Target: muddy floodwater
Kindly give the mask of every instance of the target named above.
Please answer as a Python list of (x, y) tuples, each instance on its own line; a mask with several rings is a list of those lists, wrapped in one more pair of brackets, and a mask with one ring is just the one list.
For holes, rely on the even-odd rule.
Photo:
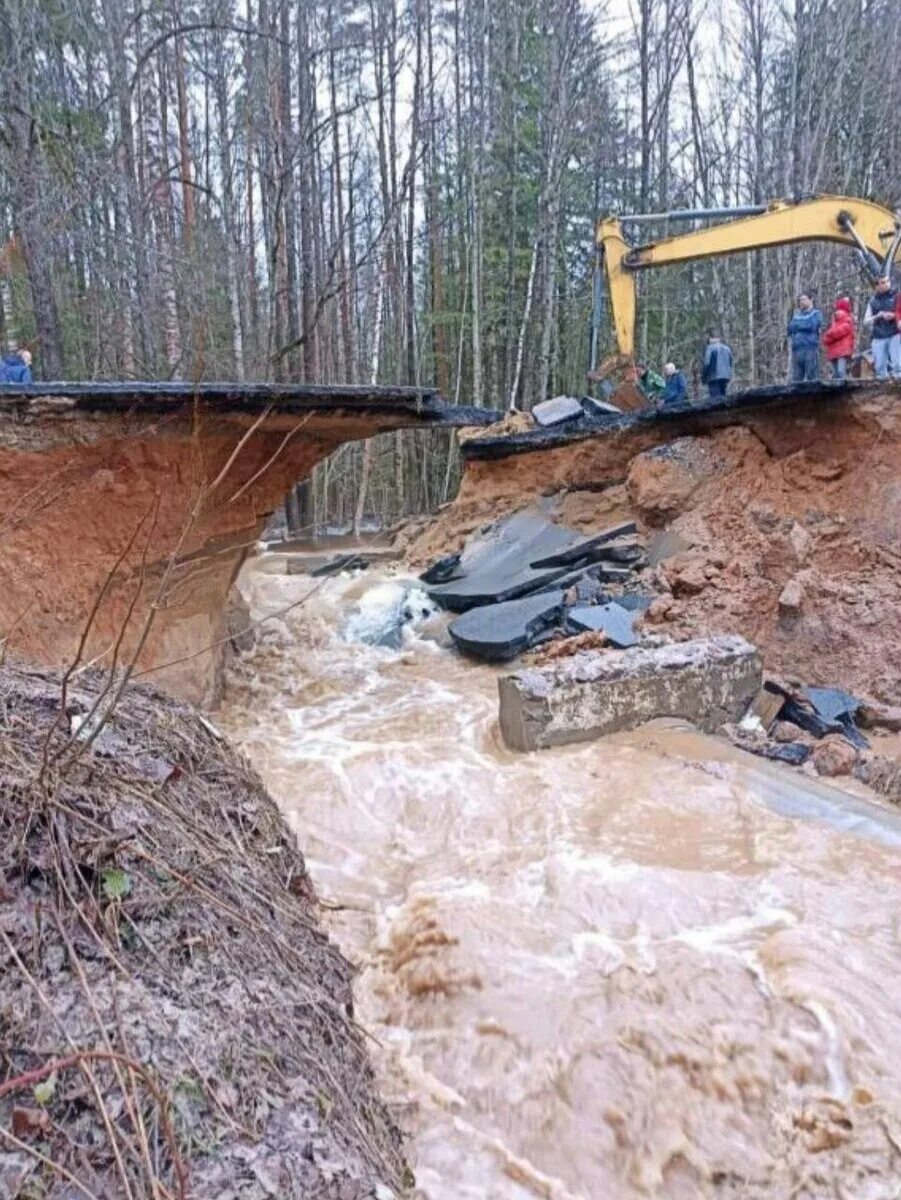
[[(297, 833), (333, 936), (358, 968), (357, 1017), (370, 1034), (383, 1089), (406, 1133), (419, 1196), (434, 1200), (632, 1200), (637, 1197), (886, 1200), (901, 1193), (901, 814), (669, 724), (589, 745), (525, 756), (505, 751), (496, 728), (496, 672), (465, 661), (440, 644), (442, 619), (425, 615), (425, 599), (380, 572), (325, 581), (306, 604), (265, 625), (257, 647), (233, 668), (220, 722), (254, 762)], [(241, 584), (255, 617), (280, 611), (310, 590), (314, 581), (267, 572), (265, 558), (246, 567)], [(415, 620), (392, 639), (392, 615), (405, 603)], [(366, 644), (382, 631), (395, 647)]]

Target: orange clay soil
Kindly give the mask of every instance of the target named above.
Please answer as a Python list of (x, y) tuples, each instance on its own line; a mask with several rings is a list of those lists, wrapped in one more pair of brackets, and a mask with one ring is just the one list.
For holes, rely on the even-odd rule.
[(138, 670), (152, 672), (148, 680), (185, 699), (205, 703), (215, 698), (228, 637), (227, 604), (234, 577), (270, 515), (292, 485), (340, 444), (404, 423), (389, 417), (354, 414), (273, 415), (258, 424), (189, 410), (185, 415), (146, 418), (113, 414), (21, 420), (0, 413), (0, 647), (26, 660), (63, 667), (76, 661), (82, 637), (81, 662), (94, 661), (105, 667), (130, 663), (136, 655)]

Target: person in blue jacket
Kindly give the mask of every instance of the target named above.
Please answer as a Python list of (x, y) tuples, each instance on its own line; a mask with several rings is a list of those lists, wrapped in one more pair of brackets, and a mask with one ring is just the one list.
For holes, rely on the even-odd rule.
[(824, 326), (824, 320), (821, 312), (813, 304), (811, 297), (803, 292), (798, 298), (797, 306), (786, 328), (791, 350), (791, 383), (818, 381), (820, 377), (819, 351), (821, 334)]
[(661, 399), (661, 405), (666, 406), (685, 402), (688, 398), (688, 392), (686, 379), (683, 373), (677, 369), (674, 363), (668, 362), (664, 368), (665, 387)]
[(32, 356), (28, 350), (9, 352), (0, 363), (0, 384), (5, 383), (13, 384), (20, 383), (27, 384), (33, 382), (33, 377), (31, 367)]
[(733, 375), (733, 354), (731, 348), (718, 332), (709, 332), (708, 343), (705, 349), (702, 372), (702, 382), (707, 385), (709, 400), (715, 400), (724, 398)]

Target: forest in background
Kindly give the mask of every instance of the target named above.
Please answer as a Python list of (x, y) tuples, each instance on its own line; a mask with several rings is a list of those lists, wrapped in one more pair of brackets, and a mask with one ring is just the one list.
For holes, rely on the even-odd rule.
[[(596, 216), (602, 213), (738, 205), (827, 191), (868, 197), (894, 208), (901, 199), (901, 4), (893, 0), (313, 0), (4, 0), (0, 8), (0, 340), (32, 348), (38, 378), (215, 378), (434, 384), (453, 402), (526, 407), (549, 394), (586, 391)], [(854, 296), (859, 314), (867, 292), (850, 253), (809, 246), (747, 255), (644, 275), (640, 282), (639, 352), (656, 368), (672, 357), (698, 388), (699, 348), (708, 327), (720, 327), (734, 346), (738, 378), (747, 385), (785, 378), (784, 328), (794, 294), (804, 286), (826, 310), (840, 292)], [(291, 524), (386, 520), (433, 508), (453, 493), (457, 476), (454, 445), (446, 435), (397, 434), (340, 450), (291, 501)], [(641, 229), (642, 240), (676, 231), (662, 227)], [(605, 329), (600, 353), (613, 348)]]

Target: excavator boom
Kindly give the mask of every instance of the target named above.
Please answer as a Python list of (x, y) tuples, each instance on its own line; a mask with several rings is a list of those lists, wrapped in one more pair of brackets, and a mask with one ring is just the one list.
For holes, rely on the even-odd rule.
[(897, 215), (873, 202), (837, 196), (823, 196), (794, 203), (778, 201), (761, 213), (633, 248), (626, 243), (621, 220), (612, 216), (598, 222), (596, 240), (603, 259), (620, 362), (633, 359), (636, 307), (635, 273), (645, 269), (795, 243), (821, 241), (840, 243), (856, 251), (871, 276), (890, 273), (901, 243), (901, 224)]

